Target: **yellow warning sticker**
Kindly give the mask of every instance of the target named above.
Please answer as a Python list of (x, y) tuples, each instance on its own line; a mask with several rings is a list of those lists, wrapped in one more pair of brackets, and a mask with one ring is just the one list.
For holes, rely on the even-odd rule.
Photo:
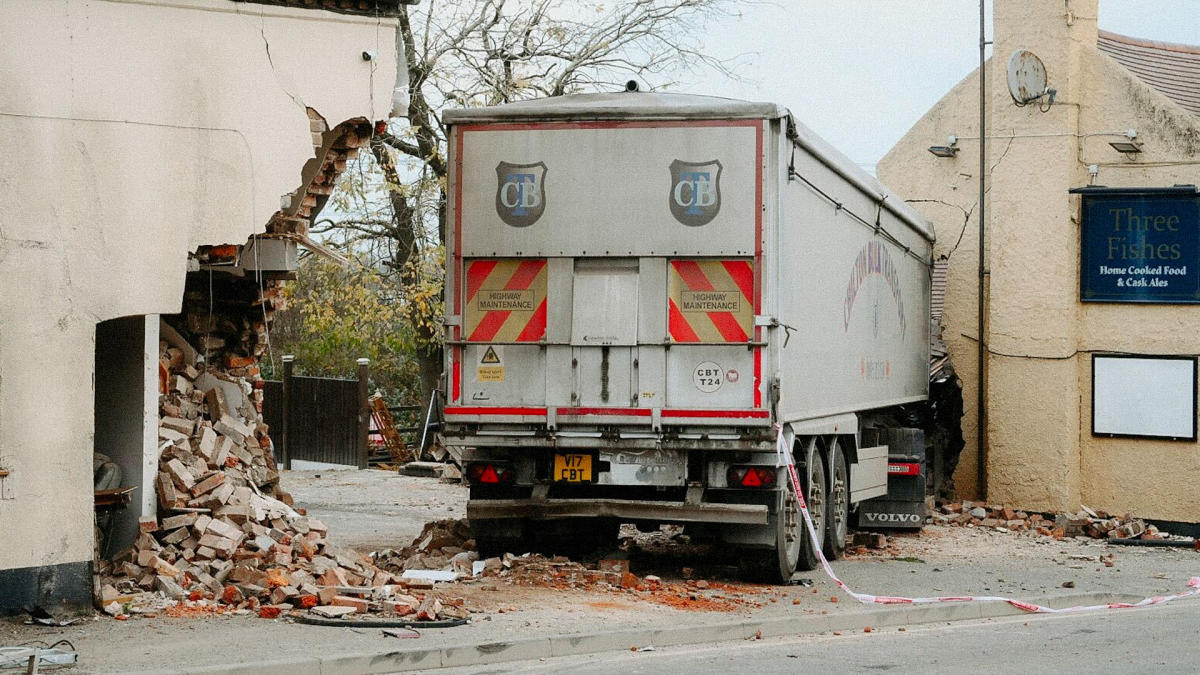
[(500, 348), (489, 345), (485, 351), (476, 369), (476, 382), (503, 382), (505, 379), (505, 373)]
[(504, 366), (481, 366), (477, 367), (477, 382), (503, 382), (505, 379)]

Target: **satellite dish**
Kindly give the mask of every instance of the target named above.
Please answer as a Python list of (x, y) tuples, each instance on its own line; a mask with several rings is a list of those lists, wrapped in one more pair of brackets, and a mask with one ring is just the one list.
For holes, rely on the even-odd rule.
[(1010, 94), (1019, 107), (1040, 98), (1047, 92), (1047, 73), (1044, 65), (1040, 58), (1028, 50), (1015, 50), (1010, 57), (1007, 68), (1007, 81)]

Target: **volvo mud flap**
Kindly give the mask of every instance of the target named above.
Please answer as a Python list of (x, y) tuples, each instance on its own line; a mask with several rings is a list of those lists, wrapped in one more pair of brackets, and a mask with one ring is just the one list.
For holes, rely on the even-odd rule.
[(888, 491), (886, 496), (860, 502), (858, 514), (858, 527), (864, 529), (921, 529), (926, 517), (925, 439), (923, 430), (910, 428), (888, 428), (871, 430), (879, 436), (869, 440), (888, 446)]
[(877, 498), (863, 502), (860, 506), (858, 523), (859, 529), (920, 529), (925, 521), (926, 512), (924, 500), (917, 502), (909, 500), (892, 500), (885, 498)]

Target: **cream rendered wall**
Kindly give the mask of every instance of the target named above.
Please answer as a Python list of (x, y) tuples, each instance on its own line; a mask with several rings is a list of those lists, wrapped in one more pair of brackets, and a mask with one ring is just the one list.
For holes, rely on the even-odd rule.
[[(1083, 44), (1096, 44), (1097, 0), (1063, 3), (1002, 1), (995, 3), (994, 54), (988, 98), (992, 134), (998, 141), (988, 160), (992, 188), (988, 205), (989, 271), (987, 405), (988, 499), (1040, 511), (1078, 508), (1079, 379), (1070, 357), (1076, 348), (1078, 297), (1076, 277), (1078, 228), (1070, 218), (1070, 188), (1082, 184), (1087, 176), (1074, 157), (1080, 100), (1089, 86), (1075, 75)], [(1032, 50), (1042, 59), (1060, 101), (1044, 113), (1035, 105), (1015, 106), (1008, 91), (1005, 72), (1009, 54), (1019, 49)]]
[[(1108, 130), (1135, 127), (1145, 151), (1133, 162), (1112, 151), (1104, 138), (1090, 138), (1082, 150), (1083, 162), (1101, 165), (1097, 183), (1112, 186), (1164, 186), (1200, 183), (1200, 119), (1145, 86), (1109, 57), (1100, 53), (1083, 65), (1087, 78), (1104, 83), (1108, 96), (1085, 107), (1082, 119), (1087, 127)], [(1195, 477), (1200, 475), (1200, 444), (1142, 439), (1111, 439), (1091, 436), (1091, 357), (1083, 354), (1077, 361), (1081, 396), (1081, 487), (1083, 502), (1094, 508), (1165, 520), (1189, 522), (1200, 522), (1200, 504), (1196, 499)], [(1151, 354), (1198, 354), (1200, 348), (1200, 305), (1150, 305), (1081, 303), (1080, 342), (1085, 348)]]
[[(314, 152), (305, 105), (318, 110), (332, 126), (351, 118), (386, 119), (395, 78), (395, 22), (212, 0), (175, 0), (169, 3), (116, 0), (4, 0), (0, 10), (0, 205), (0, 465), (13, 471), (0, 498), (0, 570), (92, 560), (91, 476), (94, 332), (96, 322), (121, 316), (179, 312), (188, 252), (202, 244), (243, 243), (280, 207), (281, 196), (299, 187), (301, 166)], [(365, 49), (379, 52), (374, 62), (361, 60)]]
[[(1083, 304), (1079, 302), (1079, 202), (1067, 189), (1088, 184), (1087, 164), (1101, 165), (1097, 183), (1112, 186), (1157, 186), (1196, 181), (1197, 156), (1200, 152), (1200, 121), (1139, 81), (1095, 48), (1097, 0), (1071, 0), (1067, 3), (995, 1), (995, 55), (988, 65), (987, 330), (988, 500), (1034, 510), (1076, 510), (1080, 505), (1168, 520), (1200, 520), (1188, 476), (1200, 463), (1196, 444), (1091, 437), (1091, 350), (1149, 353), (1196, 353), (1195, 336), (1200, 328), (1200, 307)], [(976, 496), (976, 314), (978, 81), (974, 75), (960, 83), (915, 125), (879, 164), (878, 175), (930, 218), (938, 229), (938, 255), (950, 256), (944, 333), (964, 385), (966, 447), (955, 478), (961, 497)], [(1007, 92), (1004, 66), (1015, 49), (1030, 49), (1044, 61), (1058, 102), (1044, 113), (1035, 105), (1016, 107)], [(1146, 151), (1134, 161), (1107, 146), (1117, 132), (1136, 127)], [(926, 150), (952, 133), (966, 138), (956, 159), (937, 159)]]

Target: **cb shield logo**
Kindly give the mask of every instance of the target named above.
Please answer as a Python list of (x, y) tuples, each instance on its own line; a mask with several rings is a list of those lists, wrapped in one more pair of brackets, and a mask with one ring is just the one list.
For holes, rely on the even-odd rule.
[(671, 186), (669, 201), (671, 212), (677, 221), (687, 226), (702, 226), (713, 220), (719, 212), (721, 204), (720, 181), (722, 166), (718, 160), (700, 163), (675, 160), (670, 164)]
[(502, 221), (513, 227), (527, 227), (536, 222), (543, 214), (546, 200), (544, 186), (547, 168), (544, 162), (529, 164), (515, 164), (501, 161), (496, 168), (497, 177), (496, 210)]

